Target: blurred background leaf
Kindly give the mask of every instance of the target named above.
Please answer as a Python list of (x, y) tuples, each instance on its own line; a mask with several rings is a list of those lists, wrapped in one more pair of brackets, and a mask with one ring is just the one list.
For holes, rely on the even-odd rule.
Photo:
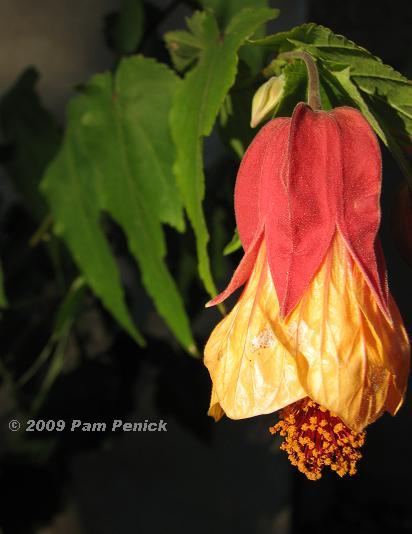
[(143, 35), (144, 27), (144, 15), (143, 0), (122, 0), (121, 6), (117, 15), (113, 31), (113, 36), (114, 46), (117, 52), (121, 55), (130, 54), (136, 51)]
[(181, 231), (184, 227), (181, 204), (171, 169), (174, 152), (168, 125), (168, 112), (172, 96), (179, 81), (167, 67), (152, 60), (140, 56), (122, 61), (113, 77), (109, 74), (95, 76), (82, 93), (71, 102), (68, 117), (68, 126), (62, 149), (44, 177), (43, 187), (53, 211), (56, 232), (65, 239), (88, 283), (121, 324), (139, 343), (143, 341), (127, 310), (117, 267), (100, 226), (100, 214), (103, 209), (121, 226), (127, 237), (130, 250), (141, 268), (143, 284), (153, 299), (159, 312), (179, 340), (188, 351), (195, 352), (195, 346), (182, 300), (164, 261), (166, 250), (161, 223), (166, 221)]
[(190, 17), (186, 17), (186, 23), (189, 31), (181, 30), (170, 31), (164, 34), (164, 39), (172, 60), (173, 64), (177, 71), (184, 71), (196, 61), (207, 44), (204, 41), (203, 28), (204, 12), (197, 11)]

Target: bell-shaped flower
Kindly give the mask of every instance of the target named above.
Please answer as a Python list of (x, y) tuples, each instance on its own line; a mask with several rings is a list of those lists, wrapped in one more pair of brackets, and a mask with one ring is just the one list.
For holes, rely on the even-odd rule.
[(296, 106), (292, 118), (276, 118), (262, 128), (246, 152), (238, 173), (235, 191), (235, 214), (240, 237), (245, 253), (227, 288), (207, 305), (217, 305), (245, 283), (243, 291), (233, 310), (216, 326), (206, 345), (204, 361), (213, 383), (210, 413), (217, 420), (224, 414), (235, 420), (280, 411), (280, 420), (270, 431), (285, 437), (282, 445), (293, 464), (312, 479), (320, 478), (323, 467), (327, 464), (340, 475), (355, 473), (366, 427), (386, 411), (394, 415), (402, 405), (409, 369), (410, 350), (408, 338), (396, 305), (388, 290), (385, 264), (377, 234), (380, 222), (381, 154), (375, 135), (361, 113), (347, 106), (327, 111), (314, 111), (303, 102)]

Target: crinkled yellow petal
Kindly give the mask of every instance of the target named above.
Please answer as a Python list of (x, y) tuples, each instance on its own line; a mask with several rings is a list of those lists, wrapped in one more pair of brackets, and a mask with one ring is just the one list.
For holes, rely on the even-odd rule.
[(299, 382), (295, 359), (290, 350), (289, 336), (286, 329), (282, 328), (278, 320), (279, 309), (276, 295), (266, 259), (266, 251), (263, 243), (252, 274), (238, 302), (230, 313), (216, 326), (209, 339), (205, 348), (205, 364), (208, 368), (213, 382), (213, 387), (220, 405), (229, 418), (239, 419), (273, 412), (308, 395)]
[(393, 323), (389, 324), (379, 308), (362, 273), (352, 258), (340, 234), (336, 233), (334, 240), (319, 270), (299, 303), (284, 321), (280, 318), (278, 302), (266, 260), (265, 244), (263, 243), (251, 277), (234, 309), (215, 327), (205, 348), (205, 363), (210, 372), (217, 401), (229, 417), (238, 419), (275, 411), (306, 396), (338, 415), (352, 430), (359, 431), (378, 417), (386, 410), (394, 414), (402, 403), (409, 367), (410, 349), (408, 339), (395, 303), (390, 297), (390, 307)]
[(351, 256), (340, 234), (336, 233), (331, 247), (319, 271), (298, 306), (288, 319), (289, 330), (295, 331), (294, 348), (301, 382), (310, 397), (318, 403), (338, 415), (349, 427), (358, 432), (376, 419), (386, 410), (394, 414), (402, 404), (409, 368), (410, 352), (409, 341), (396, 305), (390, 296), (389, 303), (393, 324), (389, 323), (381, 311), (361, 271)]

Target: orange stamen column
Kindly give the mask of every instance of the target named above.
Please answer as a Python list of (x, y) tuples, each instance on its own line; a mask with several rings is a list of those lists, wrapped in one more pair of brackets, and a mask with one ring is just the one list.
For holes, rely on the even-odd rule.
[(347, 474), (352, 475), (356, 474), (356, 463), (362, 457), (358, 449), (364, 444), (365, 432), (357, 433), (351, 430), (335, 415), (308, 398), (306, 398), (287, 407), (281, 411), (280, 420), (277, 424), (269, 429), (272, 434), (278, 433), (285, 439), (280, 448), (286, 451), (291, 462), (295, 466), (311, 480), (321, 479), (323, 466), (328, 466), (341, 477)]

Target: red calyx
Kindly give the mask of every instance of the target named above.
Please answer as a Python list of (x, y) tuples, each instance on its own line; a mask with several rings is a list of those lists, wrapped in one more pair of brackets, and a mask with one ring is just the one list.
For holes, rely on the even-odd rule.
[(240, 165), (235, 188), (235, 214), (240, 237), (245, 253), (227, 288), (208, 304), (213, 305), (221, 302), (247, 281), (253, 268), (261, 240), (265, 238), (269, 266), (280, 304), (280, 313), (284, 317), (290, 313), (299, 301), (319, 267), (330, 245), (336, 230), (340, 231), (352, 255), (364, 274), (381, 308), (388, 315), (385, 265), (376, 257), (377, 233), (380, 221), (381, 154), (376, 137), (368, 123), (357, 110), (347, 107), (337, 108), (328, 112), (314, 111), (304, 103), (298, 103), (291, 118), (276, 118), (262, 128), (250, 145)]

